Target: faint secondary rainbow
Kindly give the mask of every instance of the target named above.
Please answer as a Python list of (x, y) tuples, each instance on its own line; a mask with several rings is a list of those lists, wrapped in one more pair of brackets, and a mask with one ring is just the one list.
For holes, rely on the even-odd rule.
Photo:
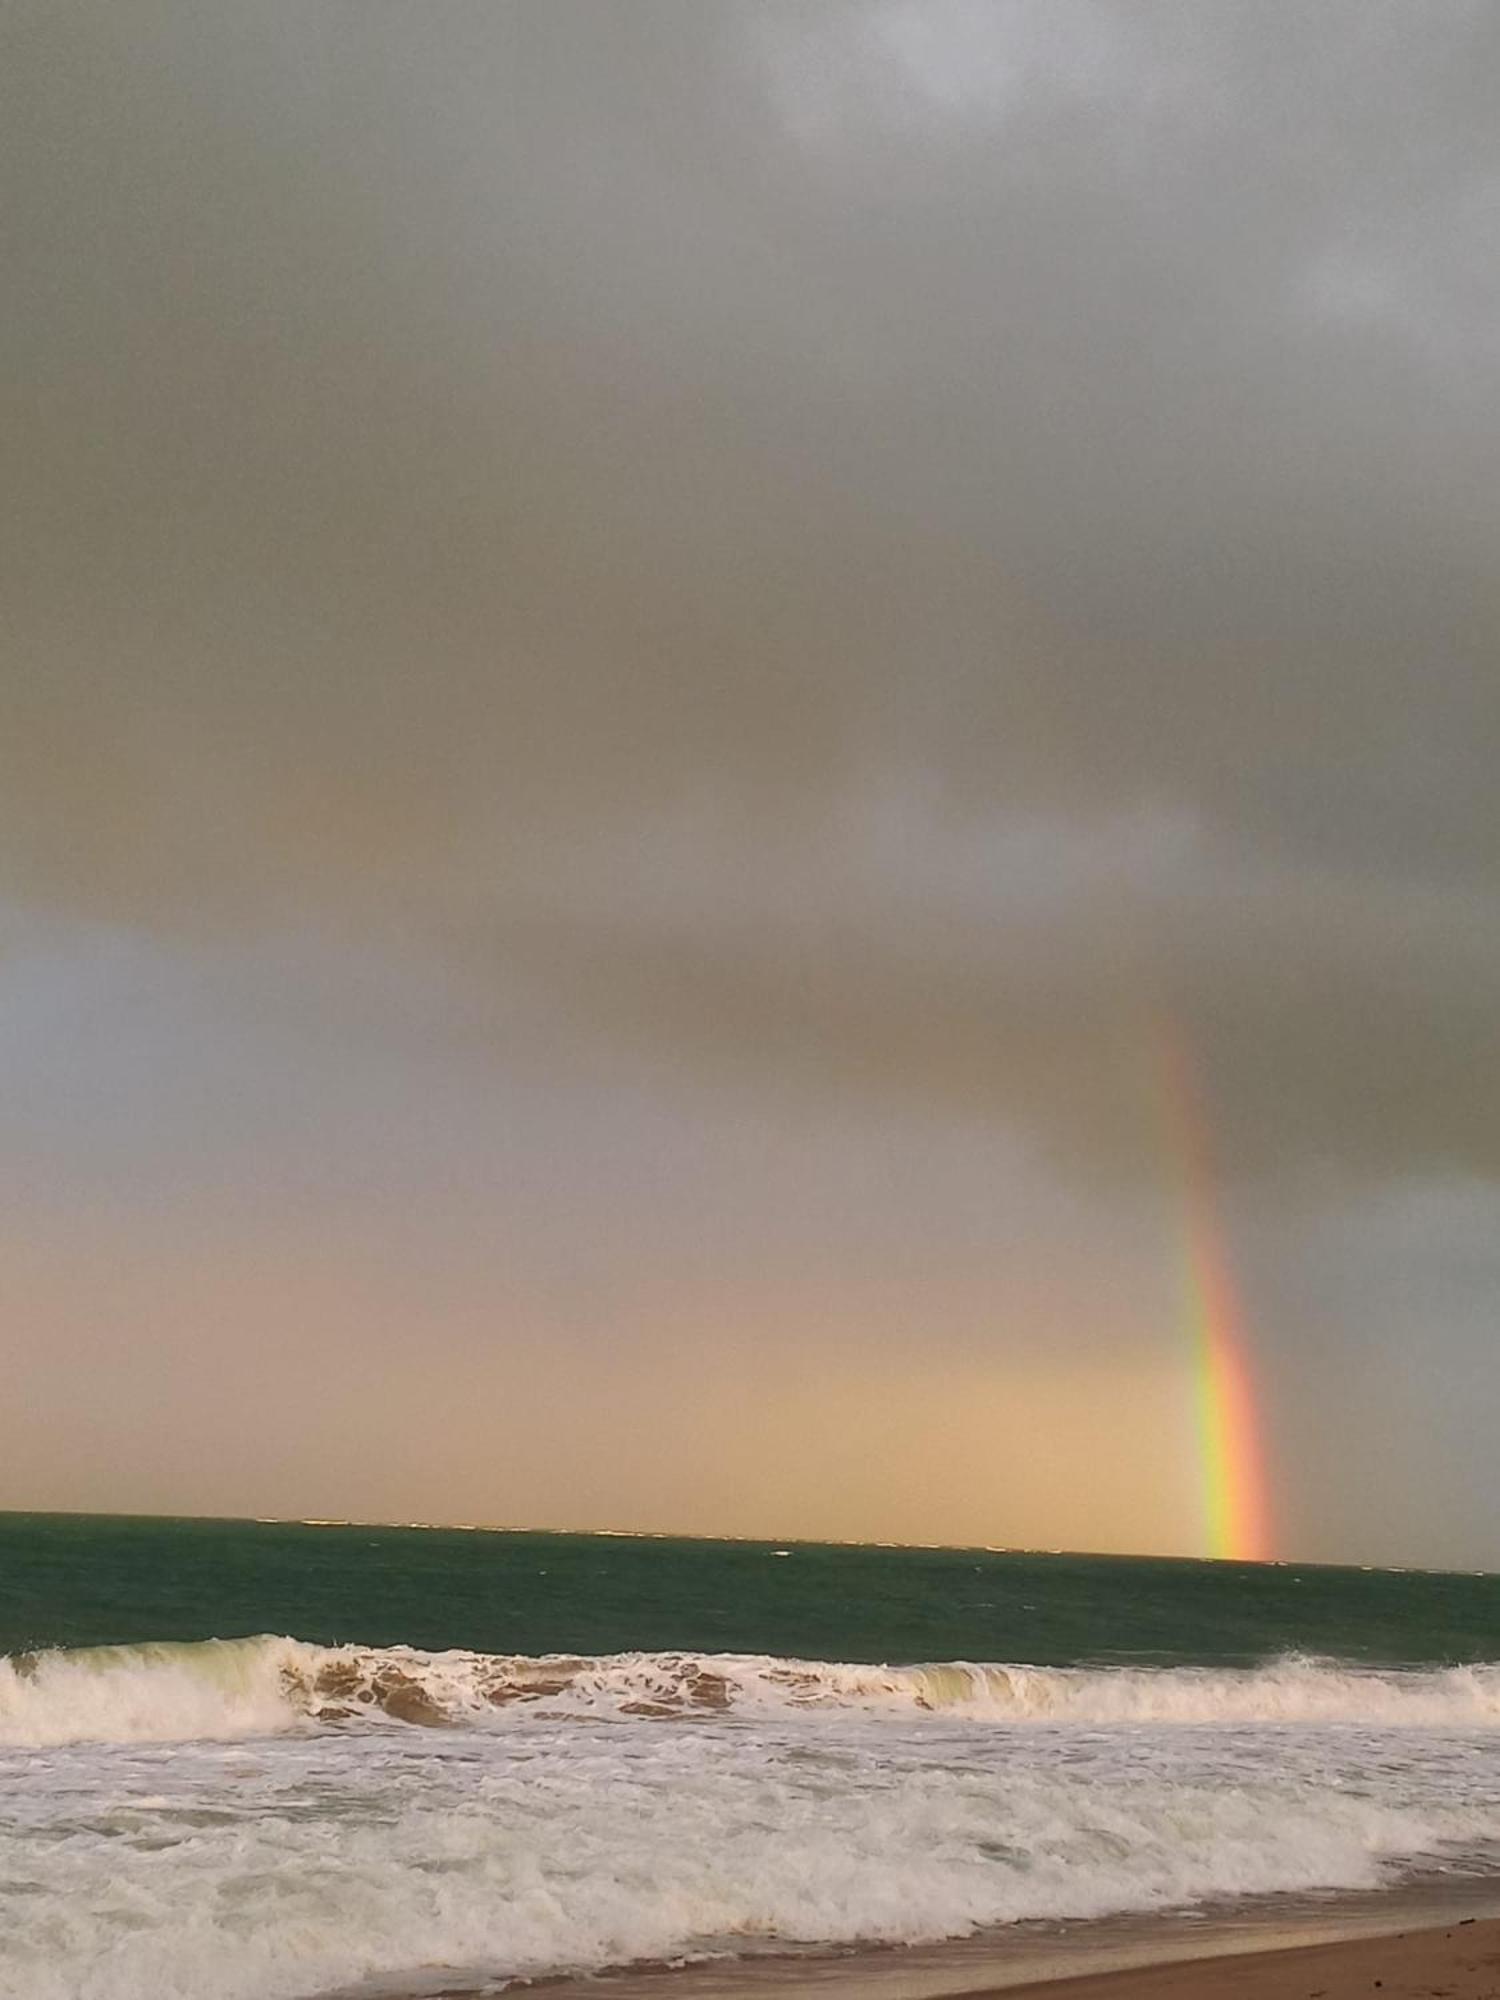
[(1195, 1066), (1181, 1032), (1171, 1030), (1161, 1037), (1163, 1088), (1169, 1136), (1169, 1153), (1177, 1174), (1182, 1296), (1187, 1331), (1192, 1345), (1197, 1438), (1206, 1554), (1242, 1561), (1269, 1560), (1272, 1554), (1270, 1508), (1258, 1405)]

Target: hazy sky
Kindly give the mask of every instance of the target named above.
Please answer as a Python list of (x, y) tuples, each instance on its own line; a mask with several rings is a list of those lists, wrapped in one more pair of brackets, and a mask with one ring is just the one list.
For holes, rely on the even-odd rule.
[(1178, 1181), (1154, 1080), (1165, 1040), (1197, 1065), (1263, 1396), (1280, 1548), (1296, 1556), (1500, 1566), (1500, 8), (1485, 0), (281, 0), (11, 0), (0, 49), (7, 467), (0, 782), (1, 1505), (380, 1516), (1194, 1551), (1199, 1545)]

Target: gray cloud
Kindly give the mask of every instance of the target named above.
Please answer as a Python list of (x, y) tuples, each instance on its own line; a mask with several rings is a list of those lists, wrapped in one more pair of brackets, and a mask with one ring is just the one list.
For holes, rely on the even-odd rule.
[(936, 1102), (1019, 1125), (1061, 1158), (1117, 1167), (1141, 1153), (1153, 1040), (1164, 1018), (1200, 1050), (1230, 1165), (1388, 1176), (1500, 1172), (1495, 466), (1500, 463), (1500, 146), (1492, 124), (1500, 23), (1478, 4), (965, 5), (361, 4), (310, 9), (152, 5), (13, 9), (3, 88), (14, 218), (4, 358), (13, 459), (0, 847), (12, 894), (136, 922), (212, 930), (324, 918), (419, 933), (474, 995), (531, 991), (564, 1023), (695, 1065)]

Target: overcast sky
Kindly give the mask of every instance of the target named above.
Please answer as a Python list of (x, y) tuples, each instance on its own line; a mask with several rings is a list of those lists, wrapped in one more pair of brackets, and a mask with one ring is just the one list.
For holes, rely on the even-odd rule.
[(1176, 1163), (1156, 1081), (1167, 1043), (1197, 1071), (1262, 1394), (1281, 1551), (1296, 1556), (1500, 1567), (1500, 503), (1500, 10), (1488, 0), (318, 0), (12, 0), (0, 50), (7, 463), (0, 778), (0, 1306), (12, 1355), (0, 1417), (0, 1504), (422, 1518), (1180, 1550), (1200, 1548)]

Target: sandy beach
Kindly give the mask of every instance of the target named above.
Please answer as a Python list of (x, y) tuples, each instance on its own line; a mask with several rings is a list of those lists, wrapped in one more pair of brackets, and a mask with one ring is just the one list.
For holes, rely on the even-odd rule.
[[(1067, 2000), (1352, 2000), (1379, 1991), (1383, 2000), (1500, 2000), (1500, 1920), (1461, 1919), (1454, 1927), (1119, 1970), (1005, 1988), (1008, 2000), (1028, 1995), (1065, 1995)], [(977, 1991), (962, 2000), (981, 2000)]]
[[(777, 1954), (684, 1967), (644, 1966), (521, 1987), (549, 2000), (597, 2000), (613, 1991), (620, 2000), (991, 2000), (1224, 2000), (1346, 2000), (1378, 1993), (1382, 2000), (1500, 2000), (1500, 1920), (1493, 1885), (1474, 1880), (1393, 1903), (1389, 1896), (1350, 1897), (1321, 1912), (1287, 1902), (1277, 1912), (1249, 1910), (1211, 1920), (1133, 1919), (1064, 1926), (1030, 1926), (933, 1945), (796, 1958)], [(474, 1988), (427, 1988), (405, 1991), (401, 2000), (473, 2000)]]

